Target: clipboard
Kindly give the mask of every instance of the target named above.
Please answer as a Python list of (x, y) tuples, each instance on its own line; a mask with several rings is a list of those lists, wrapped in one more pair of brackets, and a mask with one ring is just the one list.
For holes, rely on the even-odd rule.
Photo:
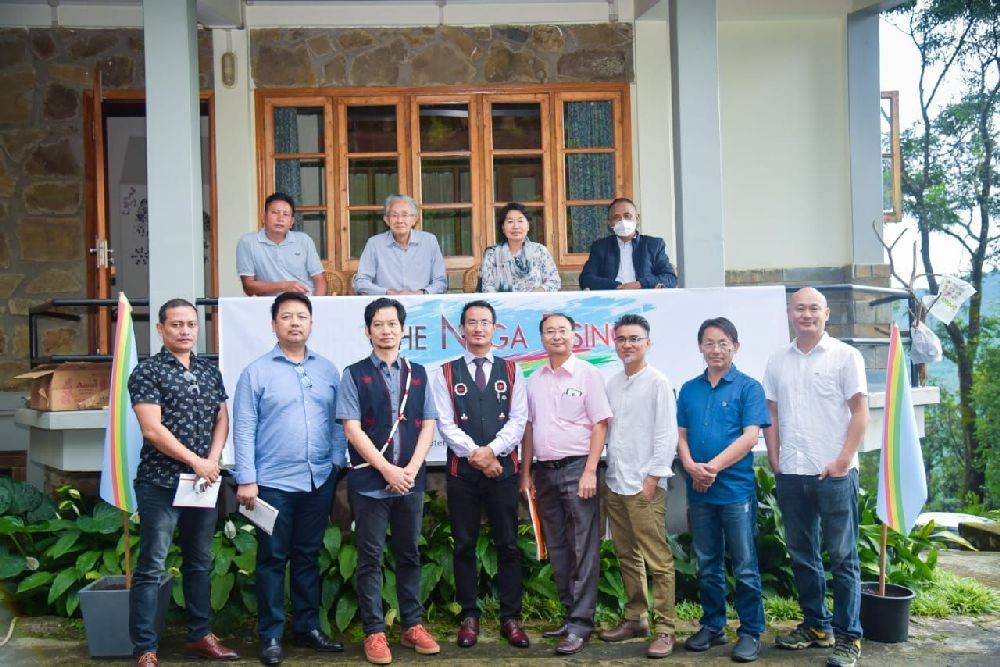
[(206, 480), (192, 473), (181, 473), (172, 506), (208, 509), (215, 509), (221, 484), (221, 477), (212, 484), (208, 484)]

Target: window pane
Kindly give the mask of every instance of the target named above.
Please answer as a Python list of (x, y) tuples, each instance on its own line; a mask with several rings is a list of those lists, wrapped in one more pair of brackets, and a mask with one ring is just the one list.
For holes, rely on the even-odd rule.
[(589, 206), (572, 206), (567, 209), (567, 243), (570, 253), (588, 253), (592, 242), (608, 234), (607, 219), (607, 207), (603, 205), (593, 205)]
[(570, 102), (565, 104), (564, 109), (565, 144), (567, 148), (614, 147), (612, 107), (611, 101), (592, 101), (590, 102)]
[(395, 152), (397, 148), (397, 137), (396, 106), (359, 106), (347, 108), (347, 130), (348, 152), (353, 153), (376, 152)]
[(436, 151), (466, 151), (470, 150), (469, 131), (468, 104), (447, 104), (445, 105), (429, 105), (420, 107), (420, 150), (425, 152)]
[(422, 202), (427, 203), (464, 203), (471, 202), (471, 175), (469, 163), (469, 158), (435, 158), (422, 160)]
[[(541, 207), (527, 207), (527, 217), (530, 225), (529, 227), (528, 238), (533, 241), (541, 243), (544, 238), (544, 209)], [(494, 212), (494, 217), (496, 224), (495, 236), (497, 244), (506, 240), (502, 228), (502, 221), (498, 219), (499, 214), (501, 207), (495, 207)]]
[(880, 103), (880, 121), (881, 143), (881, 153), (888, 154), (892, 152), (892, 144), (891, 140), (892, 134), (892, 99), (881, 98)]
[(571, 154), (566, 156), (566, 177), (567, 199), (575, 200), (612, 199), (614, 195), (614, 155), (606, 153), (598, 154)]
[(542, 199), (543, 181), (542, 158), (531, 156), (518, 156), (514, 157), (495, 157), (493, 161), (494, 195), (494, 200), (507, 202), (514, 201), (537, 201)]
[(362, 159), (351, 159), (349, 163), (348, 175), (349, 183), (349, 205), (353, 206), (374, 205), (382, 205), (387, 196), (398, 192), (398, 165), (396, 160)]
[(426, 231), (434, 234), (437, 238), (443, 254), (447, 256), (468, 256), (472, 254), (472, 240), (471, 209), (458, 209), (456, 210), (423, 210), (422, 215), (422, 228)]
[(274, 149), (276, 153), (318, 153), (323, 151), (324, 141), (323, 131), (324, 123), (323, 107), (282, 107), (274, 109)]
[(275, 182), (276, 190), (290, 195), (297, 206), (314, 206), (325, 205), (325, 166), (323, 160), (291, 160), (275, 160)]
[(513, 103), (511, 104), (492, 104), (492, 113), (493, 147), (497, 149), (536, 149), (541, 148), (541, 118), (540, 103)]
[(883, 213), (894, 213), (893, 194), (892, 161), (890, 157), (882, 157), (882, 175)]
[(326, 260), (327, 256), (326, 231), (326, 218), (324, 212), (296, 212), (295, 219), (294, 230), (306, 233), (312, 239), (321, 258)]
[(350, 211), (349, 237), (350, 255), (353, 259), (360, 257), (367, 241), (371, 237), (385, 230), (382, 211)]

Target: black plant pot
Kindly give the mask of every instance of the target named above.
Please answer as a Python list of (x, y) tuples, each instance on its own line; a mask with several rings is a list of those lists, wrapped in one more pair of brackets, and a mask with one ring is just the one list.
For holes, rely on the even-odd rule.
[(861, 601), (860, 618), (864, 637), (869, 640), (885, 643), (895, 643), (906, 642), (908, 638), (910, 607), (915, 595), (914, 591), (904, 586), (885, 583), (885, 595), (879, 595), (879, 587), (877, 582), (866, 582), (861, 584)]
[[(107, 576), (90, 583), (79, 591), (79, 603), (84, 622), (85, 633), (90, 657), (111, 657), (132, 656), (133, 648), (129, 632), (129, 592), (125, 587), (125, 576)], [(170, 601), (172, 589), (172, 576), (166, 576), (159, 589), (156, 619), (157, 632), (162, 635), (165, 629), (167, 611)]]

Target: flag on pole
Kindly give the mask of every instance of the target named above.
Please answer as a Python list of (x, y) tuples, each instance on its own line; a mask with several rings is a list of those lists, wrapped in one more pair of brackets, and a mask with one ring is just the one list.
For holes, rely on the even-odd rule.
[(904, 535), (909, 534), (927, 498), (927, 487), (921, 449), (910, 391), (908, 365), (897, 325), (893, 324), (890, 341), (885, 395), (882, 452), (880, 466), (877, 505), (877, 514), (885, 525)]
[(114, 343), (109, 399), (109, 410), (105, 441), (100, 490), (100, 495), (103, 500), (129, 513), (136, 511), (137, 507), (133, 486), (142, 446), (142, 432), (133, 410), (127, 384), (131, 372), (138, 364), (132, 315), (132, 308), (124, 293), (120, 293)]

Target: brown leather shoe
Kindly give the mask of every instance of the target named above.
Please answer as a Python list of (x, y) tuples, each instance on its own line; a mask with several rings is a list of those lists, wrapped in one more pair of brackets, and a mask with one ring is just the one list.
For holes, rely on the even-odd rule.
[(238, 658), (238, 654), (234, 651), (221, 644), (216, 636), (210, 632), (198, 641), (190, 642), (185, 642), (184, 648), (187, 657), (193, 657), (214, 660), (234, 660)]
[(598, 635), (600, 639), (607, 642), (617, 642), (632, 638), (644, 638), (648, 636), (649, 632), (648, 622), (644, 619), (636, 620), (631, 620), (623, 619), (614, 629), (603, 631)]
[(545, 638), (563, 638), (568, 632), (568, 624), (564, 622), (559, 626), (543, 630), (542, 635)]
[(517, 619), (510, 618), (504, 621), (501, 625), (500, 635), (507, 639), (510, 645), (519, 648), (528, 648), (530, 644), (530, 639)]
[(158, 667), (159, 665), (157, 654), (151, 651), (147, 651), (136, 658), (136, 667)]
[(457, 638), (457, 645), (460, 647), (471, 647), (477, 643), (479, 632), (479, 622), (477, 618), (473, 617), (467, 617), (462, 620)]
[(556, 654), (567, 655), (571, 655), (580, 652), (589, 638), (588, 636), (579, 636), (569, 631), (559, 642), (555, 650)]
[(672, 654), (675, 644), (675, 636), (665, 633), (657, 633), (647, 650), (647, 657), (652, 658), (663, 658)]

